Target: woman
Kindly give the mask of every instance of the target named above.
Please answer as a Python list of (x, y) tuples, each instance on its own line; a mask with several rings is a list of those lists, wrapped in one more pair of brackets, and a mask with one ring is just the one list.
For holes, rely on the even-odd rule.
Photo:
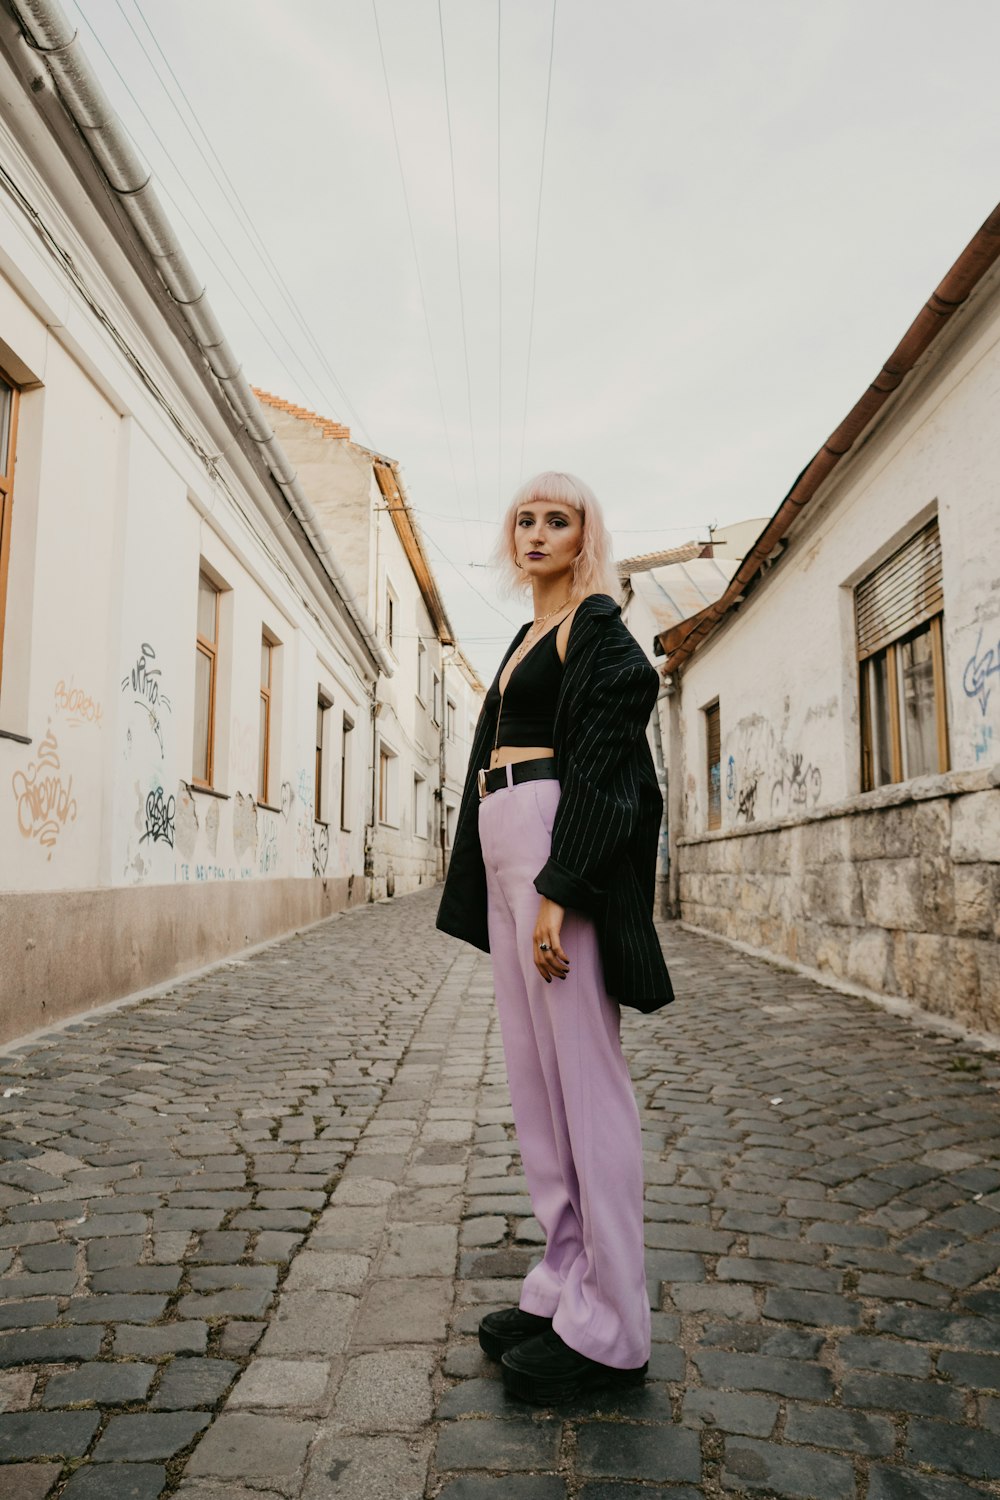
[(496, 559), (514, 587), (532, 591), (534, 619), (518, 631), (490, 688), (477, 727), (437, 926), (491, 953), (496, 996), (517, 1134), (533, 1208), (546, 1237), (545, 1255), (524, 1280), (519, 1306), (488, 1314), (479, 1327), (485, 1353), (500, 1360), (505, 1388), (528, 1400), (553, 1402), (595, 1386), (636, 1384), (644, 1379), (649, 1355), (650, 1315), (643, 1260), (643, 1181), (639, 1116), (619, 1038), (620, 1004), (650, 1012), (674, 998), (651, 916), (662, 801), (645, 732), (658, 690), (658, 675), (620, 618), (609, 536), (595, 495), (573, 475), (549, 472), (521, 487), (502, 524)]

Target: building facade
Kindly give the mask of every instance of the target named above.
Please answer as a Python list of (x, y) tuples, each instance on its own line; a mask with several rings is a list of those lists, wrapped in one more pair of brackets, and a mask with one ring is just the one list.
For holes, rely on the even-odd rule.
[[(417, 802), (417, 779), (382, 777), (382, 746), (426, 749), (426, 850), (433, 850), (436, 807), (444, 805), (442, 729), (417, 715), (401, 641), (416, 662), (416, 636), (426, 637), (429, 662), (440, 663), (443, 611), (427, 612), (428, 580), (416, 583), (392, 520), (376, 518), (383, 550), (369, 589), (349, 545), (341, 564), (338, 535), (328, 536), (214, 320), (186, 262), (147, 183), (129, 184), (135, 162), (74, 41), (53, 56), (69, 71), (61, 89), (4, 11), (0, 29), (0, 391), (0, 1041), (171, 978), (384, 892), (435, 877), (435, 857), (398, 842)], [(85, 136), (74, 108), (106, 122)], [(399, 625), (383, 612), (392, 597)]]
[(665, 632), (673, 899), (685, 921), (881, 995), (901, 997), (980, 1032), (1000, 1032), (1000, 596), (1000, 429), (995, 416), (1000, 395), (1000, 211), (973, 240), (853, 411), (804, 472), (714, 605)]
[(348, 428), (268, 393), (257, 393), (307, 490), (326, 533), (337, 538), (338, 558), (393, 664), (393, 674), (379, 676), (369, 727), (371, 779), (366, 792), (369, 835), (365, 868), (375, 897), (402, 893), (442, 878), (450, 840), (455, 777), (462, 780), (471, 742), (463, 726), (478, 714), (484, 688), (457, 647), (398, 464), (352, 440)]

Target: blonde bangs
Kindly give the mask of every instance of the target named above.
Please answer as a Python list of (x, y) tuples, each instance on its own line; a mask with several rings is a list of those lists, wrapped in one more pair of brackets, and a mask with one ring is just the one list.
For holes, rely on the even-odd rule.
[(600, 503), (591, 488), (575, 475), (560, 471), (545, 471), (531, 478), (517, 490), (501, 522), (490, 561), (499, 574), (499, 591), (505, 596), (515, 596), (531, 592), (530, 579), (515, 562), (515, 524), (519, 507), (536, 502), (562, 504), (579, 511), (583, 522), (583, 542), (573, 565), (573, 594), (578, 597), (598, 592), (608, 594), (618, 603), (621, 595), (620, 581), (614, 565), (612, 543)]

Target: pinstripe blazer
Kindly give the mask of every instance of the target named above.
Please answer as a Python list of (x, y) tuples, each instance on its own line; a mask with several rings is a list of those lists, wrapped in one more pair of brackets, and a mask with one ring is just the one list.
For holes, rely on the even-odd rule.
[[(584, 910), (595, 922), (607, 990), (622, 1004), (650, 1013), (673, 1000), (673, 990), (652, 919), (657, 849), (663, 804), (645, 731), (658, 692), (658, 675), (620, 617), (620, 607), (607, 594), (586, 596), (573, 618), (556, 709), (553, 739), (560, 798), (552, 830), (550, 856), (534, 880), (537, 891), (563, 906)], [(479, 838), (477, 772), (488, 764), (496, 724), (484, 707), (476, 727), (450, 861), (436, 923), (439, 928), (489, 952), (486, 876)], [(512, 651), (528, 631), (527, 623), (513, 640)]]

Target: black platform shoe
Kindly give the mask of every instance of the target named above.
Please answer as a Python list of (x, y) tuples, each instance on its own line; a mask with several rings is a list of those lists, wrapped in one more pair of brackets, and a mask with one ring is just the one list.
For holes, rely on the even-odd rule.
[(480, 1322), (478, 1331), (480, 1346), (491, 1359), (499, 1361), (504, 1353), (528, 1339), (534, 1338), (551, 1328), (552, 1320), (526, 1312), (517, 1307), (511, 1307), (487, 1314)]
[(570, 1348), (554, 1330), (550, 1329), (508, 1350), (502, 1357), (501, 1370), (504, 1387), (511, 1394), (525, 1400), (546, 1405), (562, 1403), (585, 1391), (599, 1388), (636, 1386), (644, 1381), (649, 1364), (627, 1369), (612, 1367), (591, 1359)]

